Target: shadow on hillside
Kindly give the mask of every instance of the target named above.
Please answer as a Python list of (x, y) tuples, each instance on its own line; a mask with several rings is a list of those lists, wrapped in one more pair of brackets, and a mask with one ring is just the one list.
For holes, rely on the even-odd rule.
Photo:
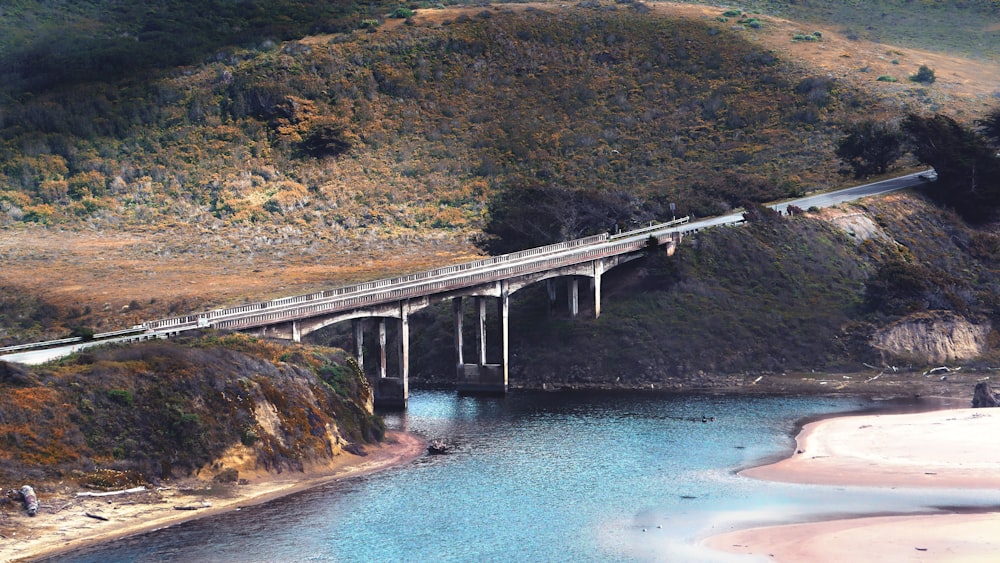
[(0, 13), (0, 36), (6, 36), (0, 47), (0, 83), (9, 95), (36, 93), (53, 88), (94, 80), (114, 81), (153, 70), (198, 63), (214, 57), (232, 57), (230, 46), (256, 48), (269, 43), (298, 38), (311, 34), (336, 32), (357, 28), (361, 19), (368, 14), (384, 13), (386, 9), (381, 1), (367, 3), (363, 8), (349, 1), (317, 2), (310, 0), (263, 0), (251, 3), (241, 2), (176, 0), (154, 3), (113, 3), (106, 0), (92, 0), (70, 12), (57, 7), (38, 7)]

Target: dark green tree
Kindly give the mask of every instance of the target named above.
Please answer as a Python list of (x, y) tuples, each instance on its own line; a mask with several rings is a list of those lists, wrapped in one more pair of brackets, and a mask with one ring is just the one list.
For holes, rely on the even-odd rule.
[(492, 255), (503, 254), (605, 232), (614, 232), (618, 229), (627, 229), (654, 219), (656, 210), (640, 202), (628, 194), (618, 191), (611, 192), (581, 191), (558, 186), (512, 186), (500, 191), (488, 204), (489, 216), (482, 235), (475, 242), (478, 247)]
[(897, 123), (868, 119), (847, 126), (847, 133), (838, 143), (835, 154), (853, 169), (856, 177), (860, 178), (872, 174), (883, 174), (899, 159), (903, 151), (903, 135)]
[(990, 111), (984, 119), (976, 120), (982, 134), (992, 142), (994, 146), (1000, 146), (1000, 105)]
[(929, 84), (935, 83), (936, 79), (934, 70), (925, 65), (921, 65), (916, 74), (910, 76), (909, 79), (914, 82)]
[(1000, 204), (1000, 160), (996, 156), (996, 149), (980, 134), (950, 117), (939, 114), (929, 117), (912, 114), (905, 118), (902, 125), (911, 151), (920, 162), (934, 167), (939, 179), (932, 184), (930, 195), (940, 203), (952, 207), (966, 219), (975, 222), (983, 222), (993, 219)]

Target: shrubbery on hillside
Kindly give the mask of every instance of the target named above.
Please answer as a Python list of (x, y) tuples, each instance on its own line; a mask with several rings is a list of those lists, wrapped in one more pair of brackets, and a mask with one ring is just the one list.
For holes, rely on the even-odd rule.
[(302, 469), (305, 464), (327, 459), (347, 443), (363, 444), (383, 439), (383, 422), (365, 409), (371, 390), (338, 351), (283, 347), (238, 335), (174, 343), (152, 343), (96, 349), (43, 368), (29, 370), (0, 362), (0, 471), (0, 475), (48, 477), (106, 469), (136, 472), (149, 479), (185, 476), (206, 467), (235, 445), (249, 446), (259, 468), (271, 470)]
[(467, 233), (479, 226), (487, 204), (495, 194), (530, 186), (591, 193), (602, 199), (626, 191), (648, 208), (675, 201), (678, 213), (714, 214), (731, 208), (743, 199), (770, 200), (829, 183), (835, 169), (827, 163), (836, 123), (863, 100), (839, 90), (837, 83), (788, 66), (717, 22), (660, 19), (628, 10), (577, 10), (555, 14), (528, 8), (489, 11), (494, 16), (465, 18), (439, 26), (405, 26), (374, 34), (354, 32), (248, 48), (227, 48), (203, 64), (180, 68), (157, 80), (69, 86), (8, 107), (0, 119), (0, 221), (113, 226), (156, 223), (281, 225), (285, 229), (334, 237), (393, 236), (439, 230)]

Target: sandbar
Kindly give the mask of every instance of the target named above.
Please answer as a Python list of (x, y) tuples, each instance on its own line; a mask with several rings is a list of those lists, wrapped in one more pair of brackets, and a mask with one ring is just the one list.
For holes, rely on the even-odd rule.
[[(1000, 434), (1000, 409), (954, 409), (921, 413), (851, 416), (823, 420), (806, 425), (797, 437), (795, 453), (779, 462), (742, 471), (741, 475), (759, 479), (809, 484), (900, 488), (920, 487), (978, 489), (1000, 488), (1000, 448), (995, 447), (993, 438)], [(887, 561), (996, 561), (1000, 552), (1000, 513), (952, 513), (874, 516), (744, 529), (713, 536), (704, 542), (710, 547), (728, 552), (759, 556), (761, 560), (798, 562)]]
[(178, 524), (190, 520), (258, 504), (337, 480), (363, 475), (410, 462), (426, 453), (426, 441), (411, 433), (389, 431), (383, 444), (365, 447), (367, 456), (358, 456), (345, 452), (320, 467), (313, 467), (304, 472), (287, 471), (277, 474), (258, 474), (245, 485), (231, 485), (224, 495), (214, 494), (199, 496), (198, 488), (210, 485), (189, 480), (142, 492), (104, 497), (79, 497), (74, 494), (48, 495), (39, 493), (40, 506), (37, 516), (32, 518), (23, 513), (5, 513), (0, 548), (0, 561), (26, 561), (79, 549), (88, 546)]

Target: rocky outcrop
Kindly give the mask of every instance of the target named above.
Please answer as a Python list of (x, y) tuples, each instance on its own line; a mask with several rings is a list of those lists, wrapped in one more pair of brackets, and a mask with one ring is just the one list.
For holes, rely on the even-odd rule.
[(960, 316), (946, 311), (936, 311), (912, 315), (894, 323), (878, 331), (873, 335), (871, 343), (873, 347), (893, 357), (929, 364), (968, 360), (978, 357), (987, 349), (987, 337), (991, 330), (990, 323), (975, 324)]
[(995, 407), (1000, 406), (1000, 401), (994, 394), (989, 383), (987, 382), (978, 382), (974, 389), (974, 397), (971, 405), (975, 408)]

